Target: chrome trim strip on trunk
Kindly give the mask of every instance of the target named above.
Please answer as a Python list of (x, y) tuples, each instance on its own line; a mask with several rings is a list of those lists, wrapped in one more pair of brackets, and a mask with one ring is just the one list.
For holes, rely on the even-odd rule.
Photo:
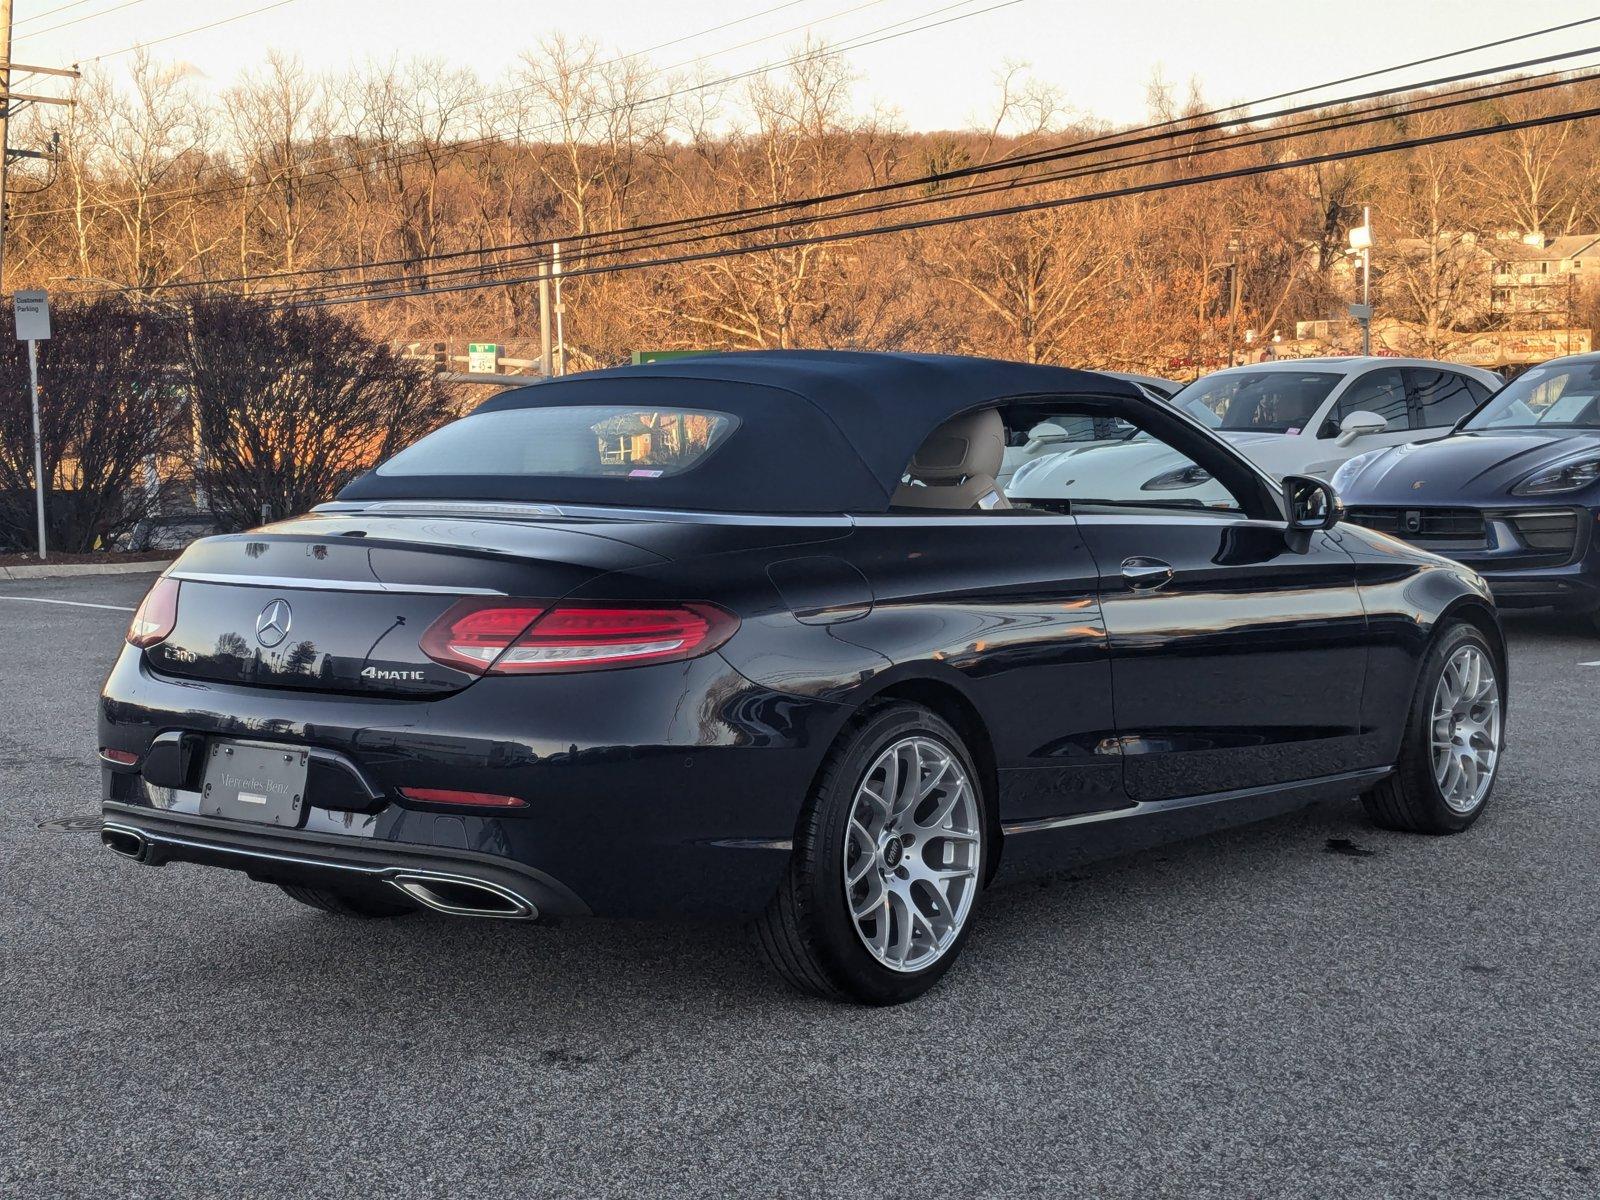
[(286, 590), (310, 590), (364, 592), (391, 594), (423, 594), (504, 596), (508, 594), (497, 589), (452, 585), (408, 584), (389, 584), (375, 580), (333, 580), (298, 577), (230, 574), (218, 572), (203, 572), (179, 569), (168, 572), (168, 577), (184, 581)]

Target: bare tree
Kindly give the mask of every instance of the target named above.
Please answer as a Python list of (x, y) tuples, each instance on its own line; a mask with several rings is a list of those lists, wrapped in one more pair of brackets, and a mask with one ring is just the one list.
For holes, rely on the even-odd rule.
[(332, 496), (351, 479), (452, 415), (450, 400), (431, 375), (366, 337), (354, 323), (327, 310), (293, 310), (238, 300), (213, 300), (195, 306), (183, 362), (207, 456), (195, 473), (215, 517), (228, 528), (254, 525), (265, 512), (278, 515), (300, 512)]
[[(41, 449), (49, 493), (47, 535), (53, 548), (71, 553), (111, 546), (153, 515), (180, 484), (186, 413), (183, 390), (174, 377), (180, 332), (171, 318), (132, 306), (120, 297), (79, 304), (58, 304), (53, 314), (53, 337), (40, 347)], [(8, 338), (0, 346), (0, 541), (7, 549), (36, 548), (31, 409), (24, 344)]]
[(264, 72), (249, 75), (223, 95), (224, 109), (244, 174), (238, 205), (238, 274), (247, 278), (259, 269), (292, 271), (339, 231), (336, 218), (326, 201), (325, 170), (318, 170), (318, 158), (325, 158), (332, 141), (333, 119), (323, 82), (308, 75), (298, 61), (270, 51)]

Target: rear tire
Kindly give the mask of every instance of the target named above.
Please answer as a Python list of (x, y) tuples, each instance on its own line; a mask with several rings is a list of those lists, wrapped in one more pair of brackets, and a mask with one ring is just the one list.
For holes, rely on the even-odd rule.
[(369, 919), (389, 918), (408, 915), (417, 911), (416, 906), (399, 898), (390, 899), (377, 891), (361, 891), (332, 888), (321, 888), (279, 883), (279, 887), (286, 895), (299, 902), (322, 911), (346, 917)]
[[(1499, 658), (1484, 634), (1475, 626), (1462, 620), (1445, 627), (1425, 657), (1412, 703), (1395, 772), (1361, 797), (1370, 819), (1382, 828), (1400, 831), (1439, 834), (1462, 832), (1476, 821), (1490, 801), (1504, 745), (1504, 713)], [(1459, 682), (1462, 696), (1451, 703), (1448, 694)], [(1442, 709), (1454, 715), (1439, 716)]]
[(758, 943), (774, 970), (794, 988), (820, 996), (882, 1006), (909, 1000), (931, 988), (953, 964), (968, 936), (989, 859), (988, 814), (977, 770), (959, 735), (933, 711), (914, 703), (891, 703), (869, 708), (842, 733), (826, 759), (796, 830), (790, 867), (774, 898), (754, 926)]

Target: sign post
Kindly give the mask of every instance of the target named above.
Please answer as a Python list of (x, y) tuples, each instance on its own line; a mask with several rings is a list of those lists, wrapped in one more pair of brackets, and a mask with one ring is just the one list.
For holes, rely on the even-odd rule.
[(14, 318), (17, 339), (28, 341), (34, 456), (34, 467), (39, 559), (44, 560), (47, 554), (45, 513), (46, 483), (43, 471), (41, 429), (37, 367), (37, 342), (51, 338), (51, 332), (47, 293), (43, 291), (17, 291), (14, 296)]

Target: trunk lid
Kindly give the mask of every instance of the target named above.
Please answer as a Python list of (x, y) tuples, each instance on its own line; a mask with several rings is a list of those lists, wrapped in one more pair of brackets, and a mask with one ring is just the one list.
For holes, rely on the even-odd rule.
[(460, 691), (478, 676), (433, 661), (422, 652), (418, 640), (432, 622), (464, 597), (500, 594), (515, 599), (557, 600), (598, 575), (666, 561), (658, 552), (603, 534), (604, 523), (524, 523), (449, 517), (425, 519), (318, 513), (241, 534), (204, 539), (188, 548), (170, 573), (181, 582), (176, 624), (167, 639), (146, 651), (151, 667), (165, 674), (220, 683), (420, 699)]

